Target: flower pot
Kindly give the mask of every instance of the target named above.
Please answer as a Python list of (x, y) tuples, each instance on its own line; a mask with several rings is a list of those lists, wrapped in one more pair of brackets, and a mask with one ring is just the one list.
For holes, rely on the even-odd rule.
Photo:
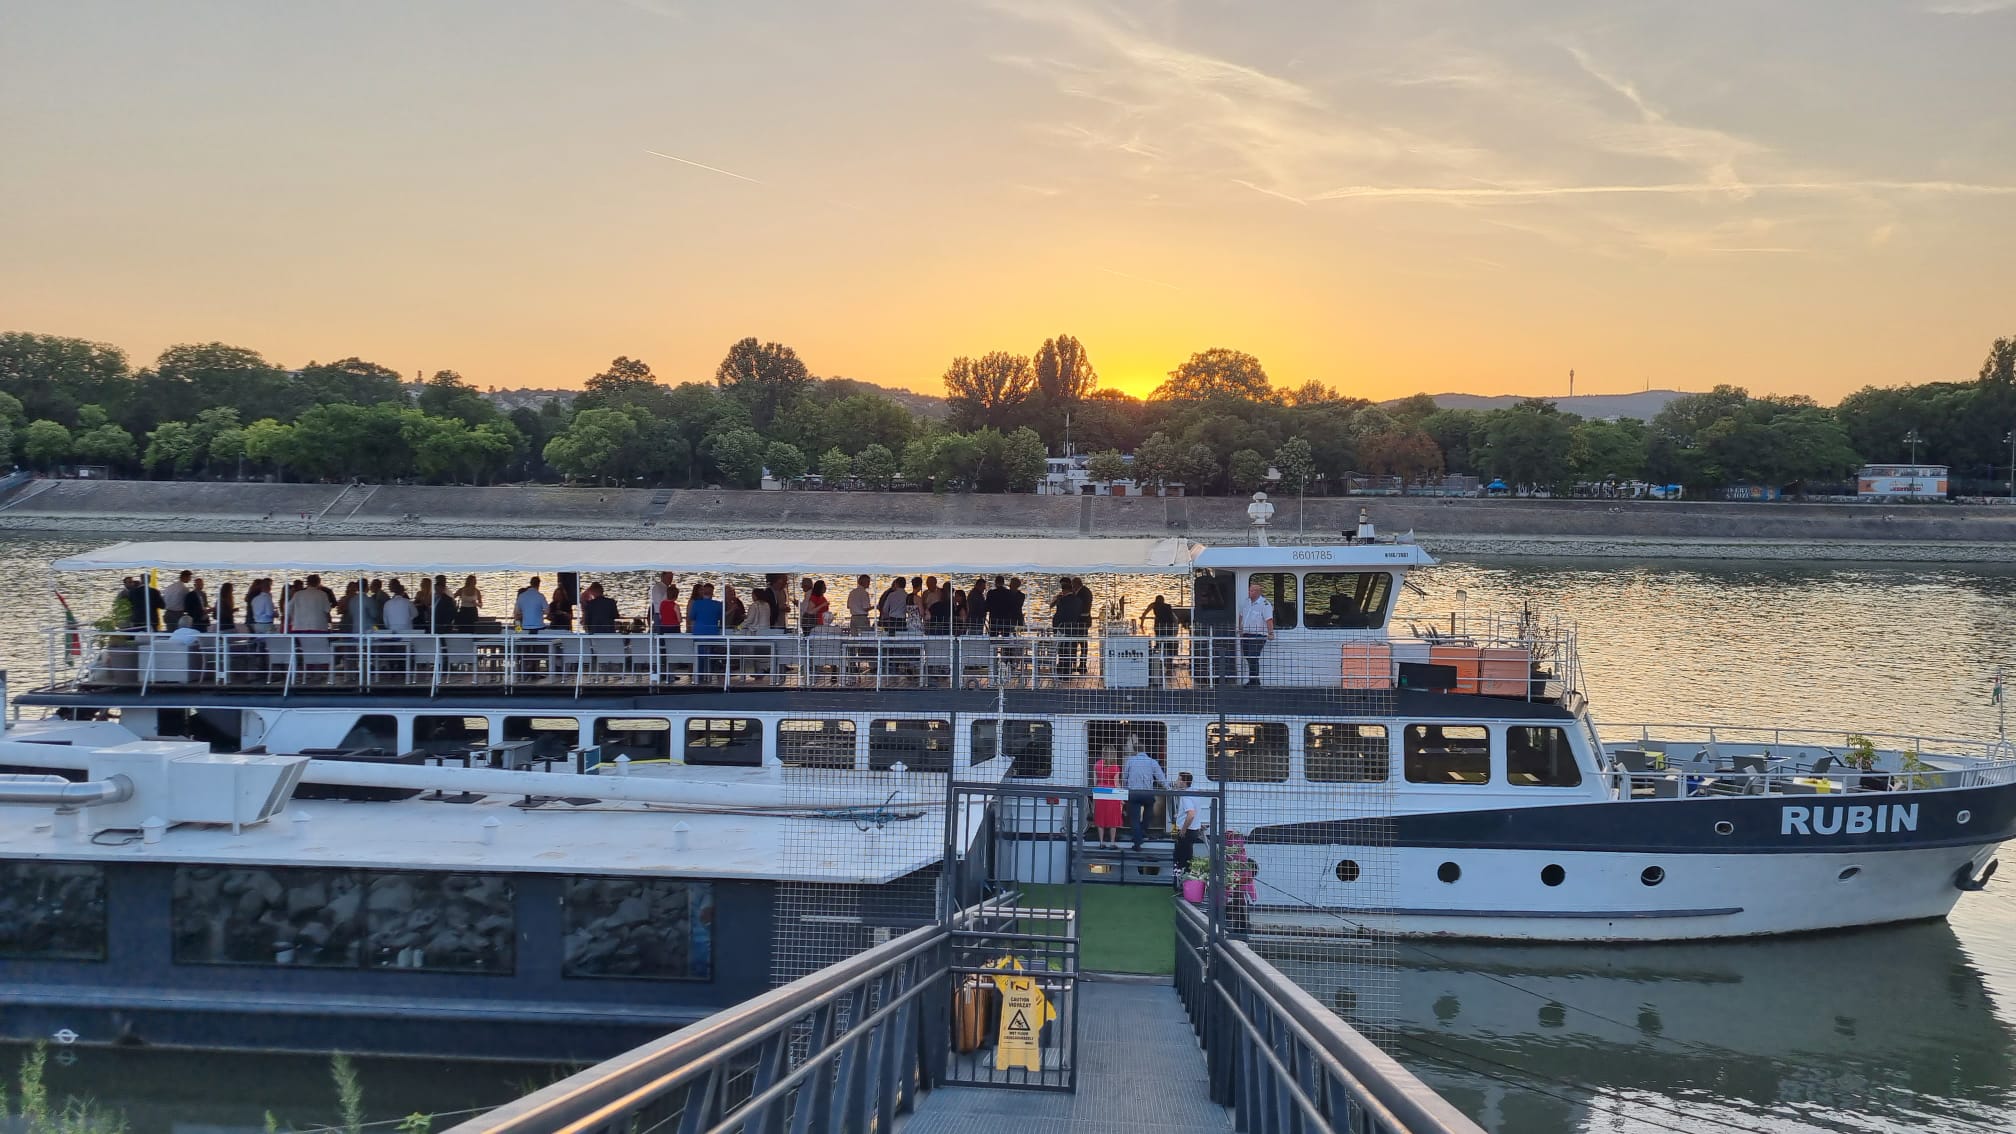
[(1183, 899), (1191, 903), (1200, 903), (1204, 900), (1206, 888), (1206, 879), (1185, 879), (1181, 882)]

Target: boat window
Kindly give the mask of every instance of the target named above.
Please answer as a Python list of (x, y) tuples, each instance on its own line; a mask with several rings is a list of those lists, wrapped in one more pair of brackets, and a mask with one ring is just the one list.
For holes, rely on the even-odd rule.
[(473, 748), (486, 747), (489, 743), (489, 723), (486, 717), (467, 717), (459, 716), (417, 716), (414, 720), (414, 747), (418, 750), (435, 754), (467, 751)]
[(797, 719), (779, 721), (777, 727), (777, 752), (780, 763), (786, 766), (844, 770), (856, 768), (856, 724), (850, 720)]
[(688, 718), (686, 724), (685, 760), (688, 765), (757, 767), (762, 765), (763, 730), (761, 721), (743, 718)]
[(1206, 777), (1214, 781), (1277, 783), (1287, 781), (1289, 768), (1289, 750), (1287, 725), (1274, 722), (1212, 722), (1207, 728)]
[[(1037, 779), (1049, 778), (1053, 769), (1052, 726), (1050, 722), (1033, 720), (1008, 720), (998, 723), (1005, 728), (1007, 739), (1006, 749), (1013, 762), (1008, 775), (1012, 778)], [(989, 719), (973, 722), (971, 733), (971, 764), (976, 766), (992, 760), (997, 756), (995, 740), (997, 721)]]
[(13, 862), (0, 865), (0, 960), (105, 960), (107, 931), (104, 871), (98, 866), (74, 863)]
[(610, 765), (620, 756), (627, 756), (633, 764), (646, 761), (669, 762), (672, 754), (671, 721), (661, 718), (604, 718), (596, 721), (593, 733), (593, 743), (601, 749), (600, 761)]
[(1193, 626), (1203, 628), (1228, 627), (1233, 623), (1235, 609), (1234, 578), (1230, 572), (1207, 570), (1197, 571), (1193, 581)]
[(418, 971), (509, 974), (515, 970), (516, 923), (513, 885), (501, 875), (415, 873), (365, 873), (364, 967)]
[(572, 877), (563, 888), (563, 976), (573, 978), (618, 978), (672, 980), (711, 980), (714, 901), (712, 883), (640, 878)]
[(1484, 784), (1490, 780), (1489, 734), (1485, 726), (1475, 725), (1412, 724), (1404, 731), (1404, 771), (1407, 782), (1431, 784)]
[(1115, 760), (1122, 763), (1135, 751), (1146, 751), (1167, 769), (1167, 724), (1161, 721), (1147, 720), (1094, 720), (1087, 722), (1087, 751), (1095, 759), (1109, 748), (1113, 749)]
[(871, 770), (886, 771), (899, 761), (910, 771), (933, 772), (949, 772), (951, 767), (952, 732), (948, 720), (900, 718), (873, 720), (870, 725), (868, 741), (869, 766)]
[(1386, 619), (1386, 608), (1392, 591), (1393, 575), (1388, 572), (1311, 572), (1304, 576), (1303, 587), (1306, 606), (1304, 626), (1317, 629), (1362, 629), (1383, 627)]
[(1582, 777), (1565, 729), (1551, 726), (1511, 726), (1506, 731), (1507, 783), (1516, 786), (1573, 787), (1581, 785)]
[(503, 739), (508, 742), (533, 741), (532, 760), (564, 760), (579, 743), (580, 727), (578, 719), (570, 717), (506, 717), (503, 722)]
[[(155, 735), (166, 737), (179, 737), (206, 742), (212, 752), (239, 752), (242, 747), (242, 710), (212, 708), (164, 709), (158, 711)], [(382, 746), (390, 750), (393, 742), (389, 741)]]
[[(352, 753), (375, 749), (389, 756), (398, 754), (397, 719), (390, 715), (361, 715), (337, 745), (339, 752)], [(481, 737), (487, 742), (487, 723)]]
[[(1249, 583), (1261, 586), (1262, 597), (1273, 603), (1274, 619), (1277, 630), (1297, 627), (1298, 602), (1296, 576), (1291, 572), (1255, 572), (1249, 575)], [(1247, 600), (1246, 595), (1242, 593), (1239, 597), (1239, 603), (1243, 606)]]
[(1305, 725), (1304, 778), (1310, 782), (1335, 783), (1379, 783), (1387, 780), (1389, 773), (1388, 730), (1381, 724), (1321, 723)]
[(512, 885), (506, 877), (456, 873), (436, 874), (309, 868), (230, 869), (205, 866), (177, 867), (172, 888), (173, 960), (179, 964), (220, 964), (510, 974), (515, 970), (515, 905)]

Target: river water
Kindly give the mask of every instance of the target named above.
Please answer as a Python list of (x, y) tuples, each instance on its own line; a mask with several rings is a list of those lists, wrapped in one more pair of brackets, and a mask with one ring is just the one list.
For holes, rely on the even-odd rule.
[[(1435, 944), (1399, 947), (1393, 1051), (1489, 1130), (1511, 1134), (1575, 1131), (1966, 1131), (2016, 1128), (2016, 879), (1964, 898), (1949, 922), (1788, 940), (1683, 946), (1539, 947)], [(1599, 721), (1758, 724), (1993, 739), (2000, 721), (1989, 691), (2016, 638), (2016, 568), (1823, 562), (1755, 564), (1685, 560), (1462, 558), (1419, 576), (1429, 595), (1406, 600), (1420, 619), (1459, 606), (1475, 611), (1531, 606), (1579, 621), (1587, 687)], [(141, 1073), (132, 1060), (190, 1058), (87, 1052), (56, 1083), (128, 1107), (137, 1133), (194, 1125), (253, 1128), (267, 1109), (304, 1124), (333, 1118), (324, 1060), (261, 1061), (262, 1073), (239, 1074), (240, 1057)], [(366, 1066), (367, 1105), (376, 1075), (383, 1083), (375, 1117), (491, 1101), (531, 1077), (523, 1069), (404, 1063)], [(83, 540), (0, 538), (0, 567), (51, 625), (57, 614), (40, 583), (51, 560), (87, 546)], [(0, 630), (0, 655), (18, 685), (40, 683), (46, 669), (44, 645), (25, 618)], [(102, 614), (115, 579), (71, 580), (80, 617)], [(427, 1097), (418, 1083), (456, 1085)]]

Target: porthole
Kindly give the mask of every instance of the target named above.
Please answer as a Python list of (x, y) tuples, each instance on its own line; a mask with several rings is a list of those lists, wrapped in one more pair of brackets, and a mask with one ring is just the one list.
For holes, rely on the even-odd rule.
[(1348, 883), (1357, 881), (1360, 876), (1360, 867), (1354, 860), (1344, 859), (1337, 863), (1334, 872), (1338, 881)]
[(1713, 829), (1716, 834), (1725, 836), (1733, 833), (1734, 829), (1733, 823), (1726, 821), (1716, 821)]
[(1971, 819), (1971, 811), (1966, 809), (1959, 810), (1955, 817), (1957, 823), (1962, 824), (1968, 823)]
[(1461, 878), (1461, 869), (1454, 861), (1442, 863), (1438, 869), (1437, 876), (1440, 881), (1453, 884)]
[(1660, 885), (1665, 877), (1665, 872), (1661, 866), (1651, 866), (1644, 869), (1641, 873), (1641, 883), (1648, 887)]
[(1837, 876), (1838, 880), (1844, 882), (1851, 880), (1860, 874), (1862, 868), (1858, 866), (1849, 866), (1842, 869)]
[(1551, 887), (1559, 886), (1565, 879), (1565, 869), (1558, 864), (1549, 864), (1540, 872), (1540, 877), (1544, 885)]

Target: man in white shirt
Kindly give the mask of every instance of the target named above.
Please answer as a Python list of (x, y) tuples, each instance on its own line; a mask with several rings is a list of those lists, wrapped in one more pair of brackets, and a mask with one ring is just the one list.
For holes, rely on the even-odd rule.
[(870, 576), (863, 574), (858, 577), (856, 587), (848, 595), (848, 607), (850, 615), (850, 633), (857, 634), (867, 633), (870, 629), (870, 618), (874, 603), (870, 590), (871, 581)]
[(391, 582), (388, 596), (384, 601), (381, 612), (382, 621), (386, 630), (396, 633), (410, 633), (414, 627), (416, 612), (415, 605), (407, 595), (401, 582), (396, 579)]
[(319, 575), (309, 575), (302, 589), (288, 598), (286, 612), (289, 628), (296, 632), (325, 632), (329, 630), (333, 603), (329, 592), (322, 587)]
[(1188, 867), (1195, 855), (1197, 842), (1204, 834), (1210, 822), (1210, 798), (1195, 792), (1191, 772), (1178, 773), (1177, 786), (1180, 793), (1173, 811), (1173, 824), (1176, 833), (1173, 859), (1176, 876)]
[(1262, 652), (1275, 633), (1274, 612), (1272, 602), (1263, 597), (1262, 586), (1257, 582), (1249, 585), (1247, 601), (1241, 605), (1239, 612), (1239, 628), (1242, 654), (1248, 667), (1249, 677), (1245, 684), (1252, 687), (1260, 685), (1260, 661)]
[(184, 569), (177, 578), (161, 590), (166, 624), (173, 628), (186, 613), (186, 604), (192, 572)]
[(516, 596), (516, 609), (520, 631), (534, 634), (545, 627), (547, 600), (540, 591), (541, 579), (533, 576), (525, 588), (521, 589)]
[(667, 589), (676, 582), (675, 574), (670, 571), (664, 571), (659, 574), (658, 579), (651, 584), (649, 595), (649, 608), (654, 617), (659, 605), (667, 598)]

